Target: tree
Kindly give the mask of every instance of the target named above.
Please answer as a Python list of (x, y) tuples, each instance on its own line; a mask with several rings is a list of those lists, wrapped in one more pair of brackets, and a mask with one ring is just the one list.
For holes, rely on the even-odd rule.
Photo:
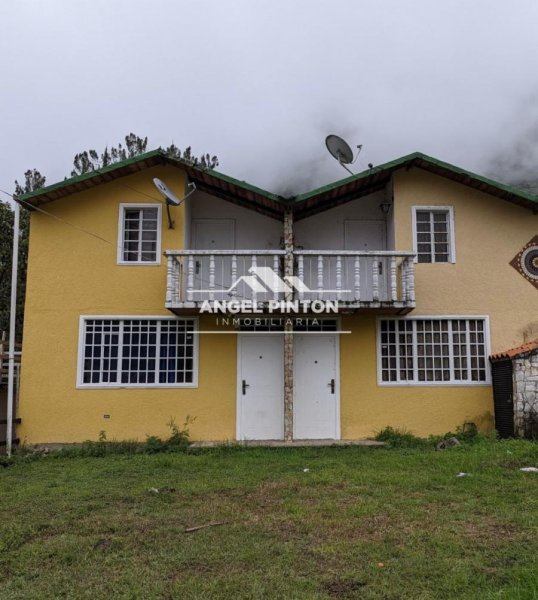
[(172, 144), (163, 150), (172, 158), (176, 158), (182, 160), (202, 169), (212, 170), (219, 165), (218, 157), (207, 154), (203, 154), (199, 157), (193, 156), (191, 147), (189, 145), (183, 152), (174, 144)]
[[(110, 148), (106, 147), (103, 152), (99, 154), (95, 149), (91, 149), (83, 151), (75, 155), (73, 163), (74, 167), (70, 175), (75, 176), (81, 175), (139, 155), (146, 152), (148, 139), (147, 137), (143, 138), (131, 133), (124, 137), (125, 145), (120, 142), (118, 145)], [(174, 144), (172, 144), (163, 150), (164, 152), (173, 158), (179, 159), (189, 163), (197, 167), (210, 170), (215, 168), (219, 164), (217, 156), (211, 156), (208, 154), (203, 154), (198, 157), (193, 155), (192, 150), (190, 146), (183, 151)]]
[[(14, 217), (14, 212), (10, 204), (0, 201), (0, 327), (0, 331), (7, 331), (9, 327), (10, 302), (11, 290), (12, 248)], [(19, 263), (17, 294), (17, 309), (16, 332), (17, 340), (21, 340), (24, 315), (24, 309), (29, 229), (29, 216), (27, 211), (23, 209), (20, 213), (20, 229), (18, 265)], [(36, 169), (25, 171), (23, 185), (15, 180), (15, 197), (37, 190), (45, 185), (46, 178)]]
[[(135, 157), (146, 152), (148, 137), (143, 138), (131, 133), (124, 137), (124, 142), (110, 148), (106, 147), (100, 155), (95, 149), (86, 150), (76, 154), (73, 160), (73, 167), (70, 176), (82, 175), (127, 159)], [(14, 214), (10, 204), (0, 201), (0, 332), (8, 329), (9, 324), (13, 228)], [(19, 264), (17, 320), (17, 338), (22, 340), (22, 328), (24, 316), (24, 305), (28, 248), (29, 216), (27, 211), (21, 210), (20, 217)], [(217, 156), (204, 154), (199, 157), (193, 155), (190, 145), (183, 151), (173, 143), (163, 151), (171, 157), (182, 160), (194, 166), (209, 170), (213, 169), (219, 164)], [(47, 179), (37, 169), (29, 169), (24, 174), (24, 183), (15, 182), (15, 197), (43, 188)]]
[(96, 150), (92, 149), (76, 154), (74, 158), (74, 168), (71, 172), (71, 176), (75, 176), (84, 174), (136, 156), (146, 152), (148, 137), (141, 138), (132, 133), (124, 137), (125, 143), (125, 147), (121, 142), (116, 146), (109, 149), (106, 146), (104, 151), (99, 155)]

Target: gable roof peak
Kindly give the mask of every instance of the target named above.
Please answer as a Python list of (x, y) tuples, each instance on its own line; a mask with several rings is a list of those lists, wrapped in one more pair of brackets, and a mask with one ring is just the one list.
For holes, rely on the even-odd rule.
[(217, 195), (236, 196), (246, 202), (252, 201), (262, 203), (276, 216), (289, 206), (303, 216), (325, 209), (333, 202), (339, 203), (383, 189), (397, 170), (416, 167), (538, 212), (538, 195), (498, 182), (417, 151), (299, 195), (291, 197), (283, 197), (214, 170), (200, 168), (182, 159), (172, 157), (160, 148), (78, 176), (72, 177), (21, 196), (20, 200), (30, 208), (75, 193), (80, 192), (123, 176), (129, 175), (160, 164), (169, 164), (185, 170), (189, 178)]

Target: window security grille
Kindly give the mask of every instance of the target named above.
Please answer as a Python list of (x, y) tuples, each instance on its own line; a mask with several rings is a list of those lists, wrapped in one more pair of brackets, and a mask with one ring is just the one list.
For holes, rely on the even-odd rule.
[(123, 217), (122, 262), (157, 262), (158, 230), (158, 209), (145, 207), (143, 208), (124, 208)]
[(445, 210), (416, 210), (416, 237), (417, 259), (419, 263), (428, 263), (449, 262), (451, 253), (450, 244), (450, 218), (449, 211)]
[(483, 383), (487, 381), (486, 361), (487, 355), (485, 324), (484, 319), (385, 319), (380, 322), (380, 364), (381, 383)]
[(86, 319), (83, 324), (82, 359), (80, 381), (81, 385), (114, 386), (193, 385), (195, 377), (195, 319)]

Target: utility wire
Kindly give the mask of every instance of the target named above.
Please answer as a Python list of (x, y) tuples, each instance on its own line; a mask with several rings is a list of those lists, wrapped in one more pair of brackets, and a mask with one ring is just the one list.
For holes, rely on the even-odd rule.
[[(18, 199), (13, 195), (0, 188), (0, 192), (10, 196), (15, 201), (30, 208), (55, 219), (62, 224), (72, 227), (77, 230), (87, 234), (120, 250), (123, 252), (124, 248), (120, 245), (117, 245), (110, 241), (92, 232), (71, 223), (39, 207), (31, 205), (24, 201)], [(122, 184), (132, 190), (152, 198), (150, 195), (129, 186)], [(214, 281), (215, 286), (223, 289), (227, 289), (225, 285)], [(198, 277), (200, 283), (208, 283), (210, 282), (203, 277)], [(142, 257), (149, 258), (149, 255), (142, 253)]]
[(164, 202), (162, 198), (156, 198), (153, 196), (147, 193), (127, 185), (127, 184), (120, 182), (118, 182), (119, 184), (128, 189), (129, 189), (134, 192), (145, 196), (155, 201), (160, 203), (165, 204), (165, 200)]
[[(16, 202), (22, 205), (27, 209), (34, 210), (50, 217), (67, 226), (71, 227), (92, 237), (110, 245), (121, 251), (123, 254), (124, 248), (119, 244), (115, 244), (99, 235), (94, 233), (79, 226), (71, 223), (37, 206), (32, 205), (18, 198), (12, 194), (0, 188), (0, 192), (9, 196)], [(153, 261), (153, 257), (146, 253), (145, 255), (142, 251), (141, 255), (143, 258), (147, 258)], [(138, 192), (143, 194), (145, 192)]]

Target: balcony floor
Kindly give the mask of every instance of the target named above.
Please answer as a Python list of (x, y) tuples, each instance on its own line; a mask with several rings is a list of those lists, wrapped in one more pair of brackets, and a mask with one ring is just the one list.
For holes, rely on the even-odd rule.
[[(315, 313), (311, 312), (303, 313), (299, 312), (297, 313), (283, 312), (279, 310), (274, 310), (269, 314), (274, 315), (287, 315), (291, 317), (309, 316), (326, 317), (335, 314), (343, 315), (348, 314), (368, 314), (391, 315), (405, 315), (415, 309), (415, 304), (400, 302), (361, 302), (360, 304), (354, 303), (345, 304), (340, 302), (338, 313)], [(198, 314), (203, 302), (186, 302), (175, 305), (166, 304), (166, 308), (176, 315), (189, 315)], [(263, 313), (247, 313), (253, 316), (267, 316), (269, 312), (265, 303)], [(230, 316), (245, 316), (240, 313), (236, 315), (231, 315), (227, 313)], [(221, 312), (212, 314), (224, 316)]]

